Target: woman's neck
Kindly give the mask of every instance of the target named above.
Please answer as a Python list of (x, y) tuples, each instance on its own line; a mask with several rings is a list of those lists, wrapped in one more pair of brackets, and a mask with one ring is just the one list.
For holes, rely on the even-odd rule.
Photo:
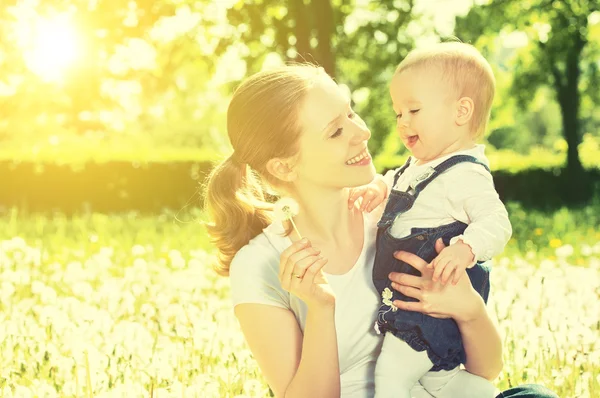
[(300, 233), (303, 237), (307, 237), (312, 241), (339, 243), (348, 239), (348, 231), (351, 230), (357, 215), (361, 216), (358, 211), (348, 209), (348, 189), (328, 190), (323, 190), (315, 188), (310, 190), (310, 194), (298, 195), (296, 197), (300, 207), (299, 214), (293, 219)]

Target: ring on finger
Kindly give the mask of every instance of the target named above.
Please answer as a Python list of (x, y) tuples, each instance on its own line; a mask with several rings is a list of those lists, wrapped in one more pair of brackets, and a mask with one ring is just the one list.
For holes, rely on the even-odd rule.
[(302, 276), (298, 274), (293, 274), (294, 277), (300, 279), (302, 279)]

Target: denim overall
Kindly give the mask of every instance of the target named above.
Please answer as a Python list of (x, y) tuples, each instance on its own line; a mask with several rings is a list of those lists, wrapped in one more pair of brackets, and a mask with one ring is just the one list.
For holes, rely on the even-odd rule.
[[(467, 361), (457, 323), (451, 319), (439, 319), (418, 312), (401, 310), (389, 305), (393, 300), (412, 301), (419, 301), (394, 290), (388, 277), (390, 272), (397, 272), (420, 276), (420, 272), (408, 264), (395, 258), (392, 253), (400, 250), (413, 253), (430, 263), (437, 255), (434, 246), (437, 239), (442, 238), (447, 246), (451, 238), (462, 234), (468, 225), (459, 221), (433, 228), (411, 228), (411, 235), (401, 238), (396, 238), (391, 235), (389, 230), (396, 217), (410, 210), (419, 194), (438, 176), (459, 163), (468, 162), (480, 164), (488, 170), (487, 166), (474, 157), (466, 155), (456, 155), (441, 163), (417, 179), (416, 184), (412, 183), (413, 193), (399, 191), (392, 189), (382, 217), (378, 224), (375, 261), (373, 271), (373, 282), (384, 302), (378, 310), (377, 327), (381, 333), (390, 332), (405, 342), (416, 351), (427, 351), (428, 356), (434, 365), (431, 370), (450, 370)], [(479, 293), (486, 303), (489, 293), (489, 279), (490, 267), (479, 261), (474, 267), (466, 270), (474, 289)], [(410, 158), (394, 177), (394, 187), (400, 176), (410, 164)]]

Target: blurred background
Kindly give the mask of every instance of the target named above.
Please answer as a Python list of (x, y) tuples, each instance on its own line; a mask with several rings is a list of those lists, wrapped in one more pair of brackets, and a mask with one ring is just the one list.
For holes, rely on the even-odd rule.
[(337, 81), (350, 87), (354, 107), (371, 129), (370, 149), (379, 172), (401, 165), (408, 156), (397, 136), (387, 85), (396, 66), (414, 46), (455, 38), (476, 46), (491, 63), (497, 80), (497, 91), (488, 132), (484, 138), (499, 193), (508, 206), (515, 233), (496, 269), (493, 308), (505, 337), (505, 370), (496, 384), (502, 388), (526, 382), (542, 382), (563, 397), (600, 396), (600, 304), (600, 3), (596, 0), (382, 0), (136, 0), (34, 0), (0, 1), (0, 315), (5, 331), (0, 331), (0, 396), (268, 396), (269, 391), (243, 341), (229, 305), (228, 280), (215, 277), (209, 266), (214, 253), (202, 224), (202, 184), (212, 164), (230, 154), (224, 118), (230, 96), (243, 77), (293, 60), (319, 63)]

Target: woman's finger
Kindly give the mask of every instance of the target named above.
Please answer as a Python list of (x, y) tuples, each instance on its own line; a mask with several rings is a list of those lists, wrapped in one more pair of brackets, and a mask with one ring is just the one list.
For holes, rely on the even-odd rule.
[(286, 262), (283, 266), (283, 270), (281, 271), (281, 275), (280, 279), (284, 280), (288, 278), (292, 275), (293, 270), (298, 262), (308, 257), (313, 256), (320, 253), (319, 249), (312, 247), (307, 247), (289, 256)]
[(400, 286), (397, 290), (403, 294), (409, 297), (421, 300), (423, 296), (422, 294), (422, 290), (411, 287), (404, 286)]
[(423, 303), (419, 302), (409, 302), (397, 300), (393, 300), (393, 304), (400, 309), (408, 311), (424, 312), (424, 310)]
[(321, 283), (321, 281), (317, 280), (321, 270), (328, 263), (328, 259), (323, 257), (319, 257), (312, 265), (307, 268), (303, 278), (302, 277), (302, 282), (306, 284)]
[(307, 247), (311, 245), (310, 241), (306, 238), (302, 239), (292, 243), (289, 247), (284, 250), (283, 251), (280, 256), (280, 267), (279, 272), (280, 280), (283, 273), (284, 268), (290, 256)]
[(389, 275), (389, 279), (394, 282), (401, 286), (406, 286), (418, 288), (422, 288), (423, 284), (422, 277), (417, 276), (408, 274), (394, 272)]
[(301, 279), (304, 277), (306, 270), (314, 264), (321, 257), (318, 252), (313, 254), (302, 259), (296, 262), (293, 267), (291, 273), (291, 278)]
[(394, 252), (394, 257), (399, 260), (403, 261), (414, 267), (416, 269), (420, 271), (424, 270), (427, 264), (423, 259), (412, 253), (402, 251)]

